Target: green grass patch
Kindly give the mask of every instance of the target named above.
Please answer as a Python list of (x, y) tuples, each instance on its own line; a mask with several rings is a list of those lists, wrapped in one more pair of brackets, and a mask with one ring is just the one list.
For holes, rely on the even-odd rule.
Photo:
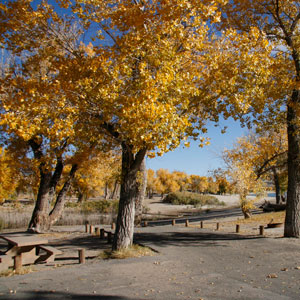
[(133, 244), (133, 245), (127, 248), (119, 249), (121, 250), (115, 251), (107, 250), (101, 253), (100, 256), (103, 259), (123, 259), (137, 257), (148, 256), (152, 256), (156, 253), (148, 247), (135, 244)]
[(176, 192), (172, 193), (169, 193), (163, 200), (164, 203), (168, 203), (176, 205), (191, 205), (195, 206), (214, 205), (224, 205), (224, 202), (220, 202), (215, 196), (198, 194), (197, 193), (185, 192)]

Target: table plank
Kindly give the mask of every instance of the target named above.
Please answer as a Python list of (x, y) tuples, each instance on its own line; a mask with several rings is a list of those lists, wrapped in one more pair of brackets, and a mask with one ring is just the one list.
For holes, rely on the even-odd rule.
[(39, 245), (48, 243), (48, 240), (44, 238), (36, 236), (24, 235), (15, 235), (17, 236), (11, 235), (0, 235), (0, 239), (1, 238), (5, 240), (10, 244), (18, 247), (31, 246)]

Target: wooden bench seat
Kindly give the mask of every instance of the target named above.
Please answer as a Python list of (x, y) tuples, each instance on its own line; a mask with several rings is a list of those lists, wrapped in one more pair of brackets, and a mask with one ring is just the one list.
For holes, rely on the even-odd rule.
[[(37, 248), (37, 255), (39, 255), (39, 257), (36, 263), (40, 262), (44, 262), (48, 263), (50, 262), (54, 262), (55, 256), (58, 255), (62, 254), (62, 250), (61, 252), (60, 250), (48, 245), (39, 245)], [(40, 251), (43, 251), (44, 253), (45, 254), (40, 254)]]

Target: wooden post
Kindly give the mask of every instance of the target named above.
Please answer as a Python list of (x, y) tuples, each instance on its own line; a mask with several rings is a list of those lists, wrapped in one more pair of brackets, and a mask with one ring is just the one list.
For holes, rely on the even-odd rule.
[(218, 231), (220, 227), (220, 225), (218, 221), (216, 224), (216, 230)]
[(172, 226), (175, 226), (176, 224), (176, 220), (174, 218), (172, 221)]
[(94, 230), (94, 226), (92, 225), (90, 225), (89, 232), (91, 234), (93, 234)]
[(189, 220), (186, 220), (185, 223), (185, 227), (189, 227)]
[(264, 235), (264, 227), (265, 226), (261, 225), (259, 227), (259, 235)]
[(238, 224), (236, 224), (236, 233), (239, 233), (240, 231), (240, 225)]
[(203, 221), (200, 221), (200, 227), (202, 230), (204, 226), (203, 225)]
[(107, 235), (107, 243), (112, 243), (112, 232), (108, 232)]
[(105, 231), (102, 227), (102, 229), (100, 229), (100, 239), (104, 239), (105, 237)]
[(89, 223), (85, 224), (85, 232), (88, 233), (89, 233), (89, 224), (87, 224)]
[(147, 227), (148, 226), (148, 222), (146, 221), (144, 221), (144, 227)]
[(19, 254), (14, 257), (14, 269), (16, 272), (20, 272), (22, 268), (22, 253)]
[(79, 264), (84, 264), (85, 262), (85, 249), (79, 249), (78, 252), (79, 260)]
[(100, 229), (101, 228), (97, 227), (96, 226), (95, 231), (96, 236), (100, 236)]
[(114, 230), (115, 230), (115, 223), (112, 223), (111, 225), (111, 229)]

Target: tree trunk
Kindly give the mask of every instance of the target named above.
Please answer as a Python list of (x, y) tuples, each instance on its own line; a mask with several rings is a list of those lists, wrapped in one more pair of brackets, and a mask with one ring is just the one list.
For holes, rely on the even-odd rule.
[(119, 189), (119, 184), (117, 180), (116, 179), (114, 186), (114, 188), (110, 196), (110, 199), (115, 199)]
[(142, 209), (145, 196), (146, 189), (147, 185), (147, 177), (146, 162), (145, 158), (144, 158), (139, 169), (139, 173), (137, 183), (137, 197), (135, 203), (135, 224), (137, 225), (141, 223), (142, 217)]
[(138, 170), (139, 170), (146, 153), (146, 149), (142, 149), (136, 154), (134, 154), (132, 146), (122, 141), (122, 175), (120, 195), (118, 215), (117, 220), (116, 229), (113, 242), (112, 250), (117, 250), (128, 247), (132, 245), (133, 239), (134, 227), (135, 205), (135, 200), (137, 196), (137, 190), (136, 186), (137, 176)]
[(294, 90), (292, 95), (291, 102), (288, 106), (287, 113), (288, 146), (288, 181), (287, 202), (285, 223), (284, 234), (285, 237), (295, 237), (300, 238), (300, 233), (299, 231), (300, 227), (300, 132), (299, 119), (297, 116), (297, 111), (299, 110), (300, 100), (299, 90)]
[(77, 201), (78, 203), (82, 203), (84, 200), (84, 194), (82, 192), (78, 192), (78, 196)]
[(66, 200), (66, 195), (70, 187), (71, 182), (74, 177), (76, 172), (78, 168), (78, 164), (73, 164), (69, 174), (62, 188), (58, 194), (55, 204), (52, 210), (49, 215), (49, 226), (53, 225), (56, 221), (57, 222), (62, 215), (64, 207)]
[(275, 187), (276, 197), (276, 204), (280, 204), (281, 199), (281, 195), (279, 179), (278, 172), (277, 174), (276, 168), (274, 168), (272, 169), (273, 173), (274, 183)]
[(107, 200), (108, 198), (108, 192), (109, 188), (108, 190), (108, 185), (106, 182), (104, 190), (104, 199)]
[(42, 171), (42, 167), (40, 167), (40, 181), (39, 188), (34, 210), (29, 224), (28, 226), (28, 230), (31, 231), (39, 233), (48, 230), (49, 226), (48, 219), (49, 203), (50, 187), (52, 175), (51, 173), (45, 173)]

